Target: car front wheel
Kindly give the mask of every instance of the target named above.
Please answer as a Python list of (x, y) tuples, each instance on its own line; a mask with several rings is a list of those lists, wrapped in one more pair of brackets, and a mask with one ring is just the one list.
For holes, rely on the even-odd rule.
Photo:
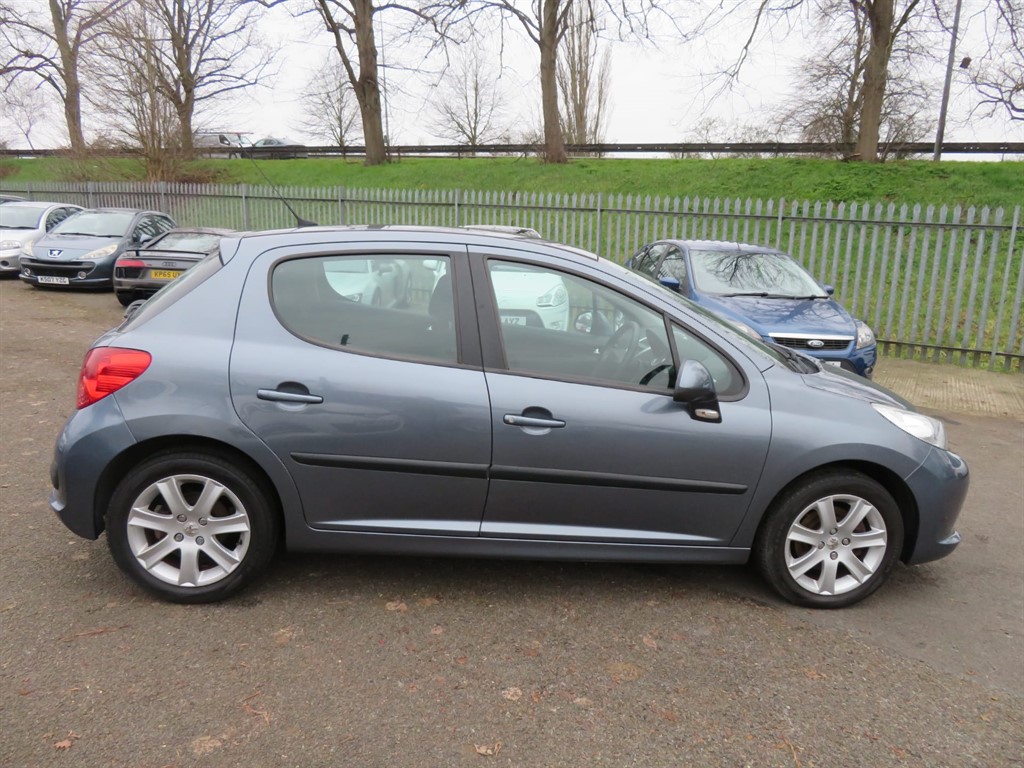
[(755, 549), (755, 560), (763, 576), (784, 598), (798, 605), (822, 608), (839, 608), (858, 602), (879, 588), (893, 568), (903, 546), (904, 524), (897, 505), (887, 490), (874, 480), (858, 472), (845, 470), (822, 472), (799, 481), (783, 492), (767, 513)]
[(224, 599), (249, 583), (271, 561), (278, 539), (278, 519), (257, 482), (245, 470), (224, 458), (211, 454), (170, 452), (156, 455), (132, 469), (114, 491), (107, 514), (108, 545), (118, 566), (144, 588), (169, 601), (185, 603), (211, 602)]

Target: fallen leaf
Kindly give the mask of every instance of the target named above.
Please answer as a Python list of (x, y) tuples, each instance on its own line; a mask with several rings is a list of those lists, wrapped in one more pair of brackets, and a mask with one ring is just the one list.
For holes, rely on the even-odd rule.
[(645, 635), (642, 639), (643, 644), (647, 647), (651, 649), (657, 649), (658, 645), (657, 641), (651, 637)]
[(417, 603), (422, 606), (427, 607), (437, 605), (441, 602), (439, 599), (432, 597), (425, 597), (418, 600)]
[(614, 682), (630, 681), (634, 681), (643, 676), (644, 672), (642, 668), (635, 664), (627, 662), (616, 662), (608, 665), (608, 672), (612, 675)]
[(74, 741), (79, 739), (81, 737), (72, 731), (69, 731), (66, 738), (55, 743), (54, 746), (56, 749), (64, 751), (69, 750), (72, 746)]
[(518, 701), (522, 696), (522, 690), (517, 687), (511, 687), (504, 689), (501, 693), (502, 697), (510, 701)]
[(387, 602), (385, 606), (386, 610), (394, 612), (404, 612), (408, 611), (408, 606), (404, 602), (398, 601)]
[(578, 697), (573, 700), (573, 704), (583, 707), (587, 707), (592, 706), (593, 702), (589, 698), (585, 697)]
[(827, 675), (816, 670), (817, 669), (809, 668), (804, 670), (805, 676), (809, 679), (827, 679)]
[(435, 626), (431, 629), (431, 634), (438, 636), (444, 633), (444, 628), (439, 625)]
[(502, 746), (502, 741), (498, 741), (493, 745), (474, 745), (475, 751), (478, 755), (485, 756), (495, 756), (500, 753)]
[(274, 640), (276, 645), (281, 646), (287, 645), (295, 636), (295, 631), (294, 627), (286, 627), (279, 630), (273, 634)]
[(202, 736), (190, 742), (193, 753), (198, 757), (211, 753), (222, 745), (222, 741), (212, 736)]

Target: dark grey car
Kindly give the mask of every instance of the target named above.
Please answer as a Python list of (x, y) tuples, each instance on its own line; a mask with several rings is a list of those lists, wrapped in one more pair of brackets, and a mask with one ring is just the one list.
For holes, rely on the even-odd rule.
[[(791, 602), (836, 608), (861, 600), (880, 585), (898, 560), (918, 564), (948, 555), (960, 541), (954, 525), (968, 487), (968, 467), (945, 447), (943, 426), (875, 384), (752, 339), (685, 299), (592, 254), (532, 239), (463, 230), (370, 227), (304, 229), (224, 238), (219, 252), (197, 265), (96, 342), (82, 365), (77, 411), (67, 422), (56, 444), (50, 505), (73, 532), (95, 539), (105, 528), (114, 559), (138, 583), (171, 601), (198, 602), (220, 599), (238, 590), (267, 565), (280, 542), (291, 550), (658, 562), (744, 563), (752, 556), (771, 585)], [(330, 285), (331, 268), (350, 258), (399, 262), (413, 279), (409, 303), (399, 310), (348, 300)], [(522, 299), (494, 277), (510, 270), (557, 277), (560, 287), (535, 301), (569, 303), (569, 327), (537, 327), (503, 321), (503, 302)]]
[(117, 258), (128, 248), (141, 245), (175, 226), (174, 220), (160, 212), (118, 208), (100, 208), (81, 211), (66, 219), (44, 236), (23, 248), (20, 258), (21, 272), (19, 276), (22, 281), (34, 286), (101, 288), (110, 289), (112, 285), (113, 266)]
[(173, 228), (151, 240), (142, 247), (126, 250), (114, 263), (113, 287), (116, 298), (124, 307), (136, 300), (149, 297), (216, 250), (221, 237), (233, 231), (228, 229), (204, 228)]

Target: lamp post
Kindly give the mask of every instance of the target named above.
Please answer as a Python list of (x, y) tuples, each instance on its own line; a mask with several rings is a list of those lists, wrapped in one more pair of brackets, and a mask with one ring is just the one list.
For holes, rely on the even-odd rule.
[(954, 18), (944, 83), (933, 156), (933, 161), (939, 161), (941, 157), (949, 95), (959, 27), (962, 0), (957, 0), (955, 7)]

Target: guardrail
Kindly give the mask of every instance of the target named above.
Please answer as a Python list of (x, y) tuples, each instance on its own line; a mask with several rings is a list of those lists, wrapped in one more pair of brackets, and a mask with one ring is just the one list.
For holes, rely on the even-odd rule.
[[(728, 154), (798, 155), (840, 155), (848, 160), (856, 158), (856, 144), (817, 142), (685, 142), (681, 143), (630, 143), (566, 144), (566, 150), (570, 155), (649, 154), (679, 155)], [(544, 145), (507, 143), (473, 146), (460, 144), (394, 145), (388, 147), (388, 154), (395, 156), (426, 156), (485, 157), (490, 156), (543, 154)], [(312, 157), (360, 157), (365, 155), (365, 146), (288, 146), (282, 147), (199, 148), (197, 154), (212, 157), (242, 156), (263, 159), (294, 156), (297, 152)], [(944, 142), (941, 150), (943, 154), (1024, 154), (1024, 141), (998, 141), (994, 142)], [(0, 149), (0, 157), (38, 157), (67, 156), (73, 154), (67, 149), (36, 149), (32, 150)], [(902, 154), (932, 154), (935, 143), (916, 142), (886, 146), (887, 152)], [(111, 156), (135, 156), (134, 151), (90, 150), (90, 153)]]

